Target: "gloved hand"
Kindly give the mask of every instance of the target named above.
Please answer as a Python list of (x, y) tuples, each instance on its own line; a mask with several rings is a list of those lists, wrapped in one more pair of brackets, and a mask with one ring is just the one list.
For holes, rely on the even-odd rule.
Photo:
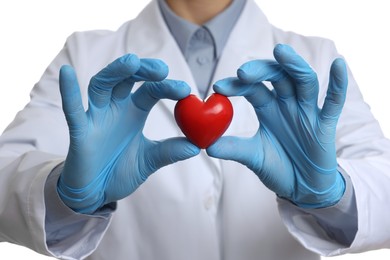
[[(256, 134), (251, 138), (225, 137), (220, 139), (212, 146), (207, 149), (208, 154), (213, 157), (232, 160), (242, 163), (255, 172), (263, 183), (280, 197), (288, 199), (300, 207), (309, 208), (317, 208), (331, 206), (339, 201), (345, 190), (344, 180), (337, 168), (335, 141), (336, 127), (346, 96), (347, 82), (347, 76), (346, 65), (342, 59), (336, 59), (331, 66), (329, 83), (327, 95), (322, 109), (318, 108), (317, 102), (319, 89), (319, 84), (316, 73), (310, 67), (289, 45), (277, 45), (274, 50), (275, 61), (265, 60), (259, 60), (251, 61), (241, 66), (237, 72), (239, 78), (229, 78), (217, 82), (214, 87), (215, 91), (227, 96), (243, 96), (253, 105), (259, 121), (259, 128)], [(270, 81), (274, 88), (274, 92), (269, 90), (261, 81)]]
[[(168, 68), (162, 61), (151, 59), (140, 59), (136, 56), (129, 54), (115, 60), (91, 79), (88, 90), (89, 100), (88, 111), (84, 111), (79, 88), (74, 70), (69, 66), (62, 67), (60, 73), (60, 88), (64, 112), (67, 120), (70, 136), (70, 146), (57, 187), (58, 192), (64, 203), (74, 210), (81, 213), (93, 213), (104, 205), (121, 199), (129, 195), (146, 180), (148, 176), (160, 168), (169, 164), (192, 157), (199, 153), (199, 149), (184, 138), (172, 138), (161, 141), (148, 140), (142, 132), (148, 114), (159, 99), (166, 98), (177, 100), (188, 96), (191, 88), (183, 82), (170, 80), (162, 80), (168, 75)], [(135, 81), (146, 81), (139, 89), (131, 93)]]

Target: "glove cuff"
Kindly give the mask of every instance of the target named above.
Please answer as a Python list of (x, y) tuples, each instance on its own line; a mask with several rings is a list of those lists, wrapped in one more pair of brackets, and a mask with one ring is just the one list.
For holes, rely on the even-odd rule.
[(302, 208), (311, 209), (326, 208), (334, 205), (338, 203), (343, 196), (345, 192), (346, 186), (344, 178), (341, 173), (337, 170), (336, 179), (333, 185), (324, 191), (321, 191), (310, 189), (312, 194), (304, 196), (307, 198), (303, 199), (300, 195), (291, 202)]
[(91, 188), (87, 187), (79, 189), (75, 189), (68, 186), (63, 182), (61, 176), (60, 177), (57, 184), (57, 191), (60, 197), (65, 204), (69, 207), (76, 212), (86, 214), (91, 214), (93, 213), (104, 205), (104, 194), (103, 189), (99, 189), (95, 187)]

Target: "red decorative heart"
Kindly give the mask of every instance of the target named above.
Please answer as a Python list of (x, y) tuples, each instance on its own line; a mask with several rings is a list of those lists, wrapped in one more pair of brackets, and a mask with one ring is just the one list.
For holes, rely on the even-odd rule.
[(227, 129), (231, 122), (233, 114), (233, 108), (231, 103), (228, 98), (220, 94), (214, 93), (204, 101), (192, 94), (185, 98), (177, 102), (174, 113), (176, 121), (178, 125), (184, 134), (189, 140), (200, 148), (205, 149), (217, 140)]

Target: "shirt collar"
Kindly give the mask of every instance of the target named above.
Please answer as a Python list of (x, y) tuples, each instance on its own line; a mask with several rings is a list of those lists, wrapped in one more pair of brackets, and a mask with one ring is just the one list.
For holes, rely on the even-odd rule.
[[(243, 8), (245, 7), (246, 0), (233, 0), (231, 4), (222, 12), (204, 24), (203, 26), (207, 28), (212, 35), (215, 45), (217, 58), (220, 56), (228, 38), (230, 33), (239, 17)], [(183, 54), (184, 53), (192, 36), (201, 26), (190, 22), (180, 17), (173, 12), (166, 3), (165, 0), (159, 0), (160, 9), (170, 31), (178, 44)]]

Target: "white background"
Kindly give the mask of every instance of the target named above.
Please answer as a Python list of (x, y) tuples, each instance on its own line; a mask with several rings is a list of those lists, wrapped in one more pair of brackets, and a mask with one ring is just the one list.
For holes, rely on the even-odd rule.
[[(4, 129), (14, 116), (29, 100), (29, 91), (38, 80), (46, 67), (62, 47), (67, 36), (73, 32), (94, 29), (115, 29), (125, 21), (134, 17), (150, 1), (144, 0), (131, 1), (119, 0), (104, 1), (100, 0), (13, 0), (0, 2), (0, 132)], [(390, 122), (388, 115), (390, 109), (388, 76), (390, 72), (390, 34), (389, 30), (390, 18), (388, 4), (386, 0), (284, 0), (256, 0), (272, 23), (286, 30), (290, 30), (307, 35), (323, 36), (334, 40), (338, 49), (346, 58), (360, 86), (366, 100), (371, 106), (373, 113), (381, 123), (386, 136), (390, 137)], [(49, 259), (24, 248), (6, 243), (0, 243), (0, 259), (21, 259), (38, 260)], [(390, 259), (390, 250), (383, 250), (356, 255), (331, 258), (337, 260)]]

